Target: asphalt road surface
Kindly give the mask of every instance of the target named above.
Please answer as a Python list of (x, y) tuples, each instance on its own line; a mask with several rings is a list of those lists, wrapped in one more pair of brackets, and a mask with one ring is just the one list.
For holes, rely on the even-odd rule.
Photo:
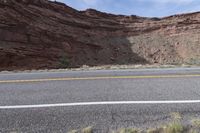
[(95, 132), (107, 132), (112, 129), (116, 130), (122, 127), (140, 127), (138, 128), (154, 127), (164, 123), (170, 121), (170, 113), (174, 112), (178, 112), (183, 116), (183, 120), (187, 123), (189, 118), (200, 118), (200, 68), (171, 68), (167, 69), (146, 69), (124, 70), (108, 70), (86, 71), (47, 72), (21, 73), (0, 73), (0, 132), (48, 132), (65, 133), (70, 130), (83, 128), (89, 126), (93, 126)]

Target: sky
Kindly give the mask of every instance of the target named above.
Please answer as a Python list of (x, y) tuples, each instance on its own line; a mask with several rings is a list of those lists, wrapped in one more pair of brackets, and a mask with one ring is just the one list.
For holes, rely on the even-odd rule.
[(200, 11), (200, 0), (56, 0), (66, 4), (69, 6), (74, 8), (78, 10), (84, 10), (88, 8), (92, 8), (103, 12), (118, 14), (127, 15), (135, 15), (147, 17), (160, 17), (169, 16), (171, 15), (183, 13)]

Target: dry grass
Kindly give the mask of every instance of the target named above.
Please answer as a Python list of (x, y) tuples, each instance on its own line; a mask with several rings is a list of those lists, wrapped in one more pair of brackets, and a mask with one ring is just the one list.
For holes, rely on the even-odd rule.
[(169, 123), (167, 126), (163, 127), (163, 132), (166, 133), (183, 133), (184, 129), (182, 125), (180, 124), (182, 123), (176, 122), (171, 122), (173, 123)]
[[(200, 119), (192, 119), (191, 122), (191, 126), (190, 124), (186, 126), (182, 125), (181, 121), (182, 119), (181, 114), (176, 112), (174, 112), (170, 114), (171, 118), (172, 121), (167, 124), (163, 126), (161, 126), (157, 128), (150, 128), (146, 130), (139, 129), (135, 128), (122, 128), (116, 131), (112, 131), (108, 133), (200, 133)], [(80, 133), (93, 133), (92, 125), (88, 127), (81, 130), (80, 129)], [(77, 133), (75, 129), (74, 132), (68, 132), (71, 133)]]
[(196, 128), (200, 128), (200, 119), (193, 119), (192, 121), (191, 119), (192, 126), (194, 126)]
[(146, 133), (159, 133), (164, 129), (160, 128), (156, 129), (157, 128), (151, 128), (147, 130)]
[(78, 133), (78, 131), (76, 130), (72, 130), (72, 131), (67, 132), (69, 133)]
[(87, 127), (81, 130), (81, 133), (93, 133), (93, 129), (92, 126), (88, 126), (90, 127)]
[(172, 114), (171, 112), (171, 118), (176, 121), (178, 121), (182, 119), (181, 114), (177, 112), (173, 112)]
[[(190, 127), (190, 129), (186, 127), (184, 127), (181, 123), (177, 121), (174, 121), (164, 126), (162, 126), (158, 128), (151, 128), (146, 130), (142, 130), (134, 128), (122, 128), (117, 131), (113, 131), (109, 133), (200, 133), (198, 129), (197, 131), (197, 128)], [(93, 130), (91, 126), (86, 128), (85, 128), (80, 131), (80, 132), (76, 130), (74, 130), (67, 133), (93, 133)], [(194, 124), (195, 126), (199, 126), (199, 119), (197, 122), (195, 119)]]
[(119, 133), (139, 133), (141, 132), (137, 129), (133, 128), (123, 128), (119, 130)]
[(84, 128), (80, 130), (72, 130), (67, 133), (93, 133), (93, 129), (92, 126), (90, 126), (85, 128)]
[(181, 123), (175, 122), (171, 122), (173, 123), (169, 123), (168, 125), (158, 128), (145, 130), (140, 130), (133, 128), (126, 129), (124, 128), (119, 130), (121, 131), (115, 133), (185, 133), (184, 130), (183, 125), (182, 127)]

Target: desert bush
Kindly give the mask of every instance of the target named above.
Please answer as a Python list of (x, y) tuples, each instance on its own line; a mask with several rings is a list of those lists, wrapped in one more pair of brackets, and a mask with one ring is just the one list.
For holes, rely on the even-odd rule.
[(70, 64), (70, 62), (68, 56), (64, 55), (59, 59), (60, 67), (63, 68), (68, 68)]

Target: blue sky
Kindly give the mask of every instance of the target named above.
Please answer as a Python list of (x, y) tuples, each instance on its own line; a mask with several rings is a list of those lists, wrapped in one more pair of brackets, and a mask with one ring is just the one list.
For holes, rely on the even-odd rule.
[(84, 10), (88, 8), (91, 8), (96, 9), (100, 11), (117, 14), (130, 15), (136, 15), (150, 17), (160, 17), (167, 16), (179, 13), (183, 13), (190, 12), (200, 11), (200, 0), (56, 0), (62, 2), (63, 2), (72, 7), (79, 10)]

